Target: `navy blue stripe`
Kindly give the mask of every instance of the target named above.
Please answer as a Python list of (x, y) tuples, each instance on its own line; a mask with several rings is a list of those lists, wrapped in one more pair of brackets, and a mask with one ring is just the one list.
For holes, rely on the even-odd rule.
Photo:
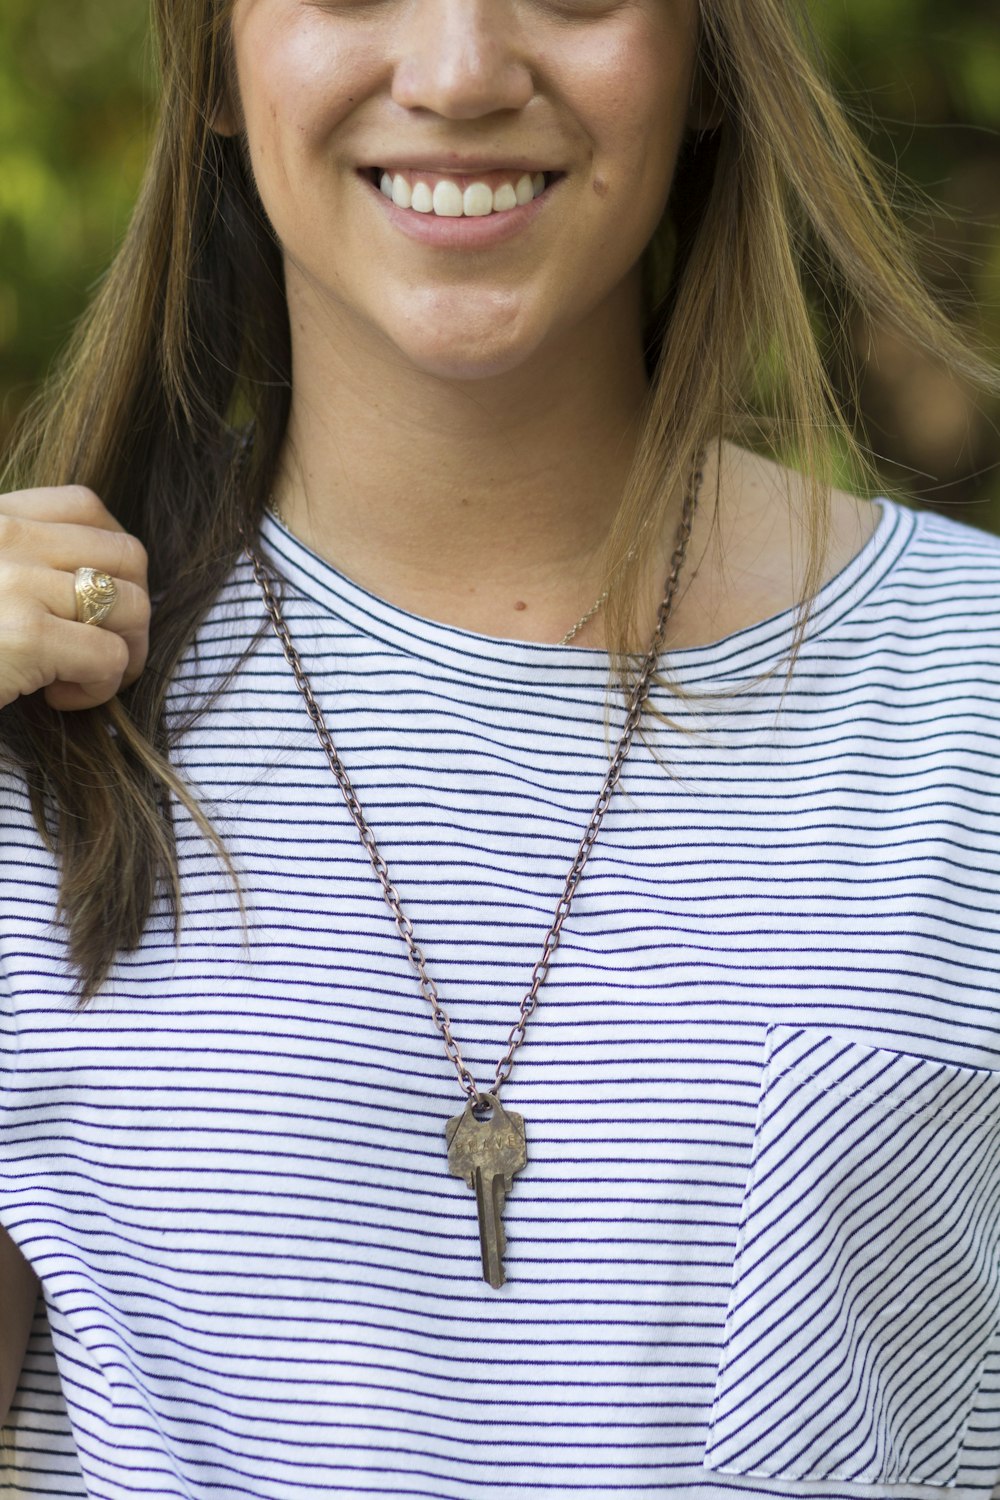
[[(0, 1219), (42, 1275), (45, 1294), (0, 1454), (0, 1489), (14, 1496), (293, 1500), (354, 1495), (545, 1500), (680, 1494), (684, 1500), (857, 1500), (926, 1500), (926, 1484), (966, 1500), (1000, 1499), (1000, 543), (888, 504), (872, 542), (818, 597), (791, 684), (783, 672), (795, 625), (792, 611), (664, 663), (694, 695), (656, 698), (673, 722), (633, 748), (503, 1098), (526, 1116), (530, 1157), (505, 1205), (508, 1283), (497, 1293), (482, 1283), (474, 1197), (446, 1168), (443, 1128), (463, 1099), (382, 897), (272, 634), (248, 569), (241, 562), (171, 687), (177, 728), (247, 646), (247, 663), (180, 739), (176, 755), (237, 860), (247, 900), (247, 938), (221, 866), (185, 814), (177, 812), (185, 917), (178, 949), (161, 913), (86, 1013), (76, 1013), (56, 908), (57, 878), (16, 778), (0, 782)], [(608, 659), (600, 652), (491, 639), (416, 619), (344, 579), (269, 520), (263, 541), (285, 574), (285, 612), (477, 1079), (491, 1081), (607, 765)]]

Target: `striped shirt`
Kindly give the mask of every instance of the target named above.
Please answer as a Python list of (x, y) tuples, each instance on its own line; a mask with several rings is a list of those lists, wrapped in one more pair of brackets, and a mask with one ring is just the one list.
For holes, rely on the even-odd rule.
[[(0, 1490), (15, 1497), (470, 1500), (792, 1497), (989, 1500), (1000, 1488), (1000, 541), (885, 502), (872, 541), (820, 594), (790, 687), (781, 668), (795, 622), (787, 612), (670, 661), (690, 699), (656, 698), (672, 717), (632, 750), (502, 1100), (526, 1119), (529, 1161), (506, 1196), (507, 1283), (495, 1291), (482, 1278), (474, 1194), (448, 1170), (443, 1130), (464, 1100), (379, 888), (275, 638), (246, 563), (239, 564), (176, 678), (177, 713), (253, 650), (182, 744), (179, 760), (233, 853), (248, 908), (245, 942), (231, 886), (194, 825), (178, 817), (185, 926), (176, 948), (161, 912), (88, 1009), (77, 1011), (54, 905), (57, 879), (16, 777), (3, 782), (0, 897), (0, 1220), (39, 1273), (44, 1293), (0, 1452)], [(415, 618), (348, 581), (268, 518), (262, 541), (284, 580), (285, 615), (479, 1086), (492, 1082), (623, 719), (600, 651), (491, 639)]]

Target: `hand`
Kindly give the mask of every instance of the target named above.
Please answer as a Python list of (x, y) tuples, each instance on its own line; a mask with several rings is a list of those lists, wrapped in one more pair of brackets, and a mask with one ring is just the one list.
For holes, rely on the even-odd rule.
[[(0, 496), (0, 707), (42, 689), (49, 705), (60, 710), (77, 710), (102, 704), (138, 678), (146, 662), (150, 613), (146, 554), (141, 542), (126, 533), (93, 492), (81, 485), (17, 491)], [(119, 590), (115, 605), (101, 626), (76, 622), (75, 569), (86, 566), (113, 576)]]

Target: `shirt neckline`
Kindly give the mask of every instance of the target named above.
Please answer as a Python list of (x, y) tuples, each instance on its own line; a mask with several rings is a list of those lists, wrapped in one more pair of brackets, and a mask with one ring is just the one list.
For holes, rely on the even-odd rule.
[[(504, 667), (548, 679), (608, 677), (609, 657), (603, 648), (530, 642), (482, 634), (418, 616), (370, 592), (317, 554), (268, 511), (261, 524), (260, 541), (268, 561), (292, 591), (381, 646), (456, 669)], [(815, 596), (804, 644), (818, 640), (878, 588), (901, 558), (918, 528), (918, 514), (885, 497), (876, 498), (880, 518), (865, 545)], [(787, 657), (794, 640), (797, 612), (792, 606), (715, 641), (666, 653), (663, 664), (671, 677), (686, 685), (743, 679), (771, 671)]]

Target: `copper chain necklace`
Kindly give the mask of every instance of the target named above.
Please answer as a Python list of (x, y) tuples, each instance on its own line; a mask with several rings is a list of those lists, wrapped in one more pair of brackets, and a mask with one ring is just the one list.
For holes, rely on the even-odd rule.
[(527, 1023), (535, 1010), (574, 897), (641, 720), (684, 563), (701, 486), (704, 455), (700, 455), (686, 491), (666, 585), (653, 636), (629, 701), (623, 730), (589, 822), (570, 869), (538, 962), (507, 1040), (507, 1051), (498, 1064), (492, 1089), (481, 1094), (464, 1061), (410, 922), (328, 729), (279, 606), (268, 568), (250, 543), (244, 545), (272, 625), (294, 677), (317, 736), (359, 834), (438, 1029), (467, 1101), (464, 1111), (445, 1126), (451, 1174), (461, 1176), (476, 1193), (484, 1278), (495, 1288), (504, 1283), (502, 1206), (515, 1174), (527, 1163), (524, 1117), (501, 1106), (498, 1093), (511, 1074), (515, 1054), (525, 1039)]

